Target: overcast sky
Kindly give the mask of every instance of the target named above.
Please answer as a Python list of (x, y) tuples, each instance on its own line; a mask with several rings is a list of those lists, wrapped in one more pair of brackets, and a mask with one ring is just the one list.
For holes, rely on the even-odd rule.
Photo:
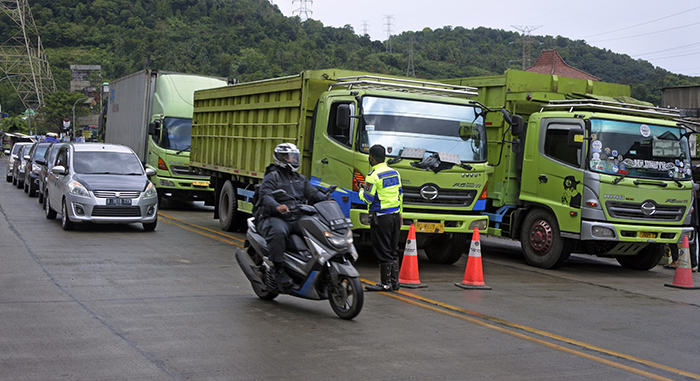
[[(562, 36), (574, 40), (585, 40), (589, 45), (628, 55), (633, 58), (646, 60), (673, 73), (700, 76), (700, 0), (670, 0), (660, 1), (638, 0), (563, 0), (555, 1), (495, 0), (364, 0), (341, 1), (337, 0), (272, 0), (286, 16), (300, 15), (300, 11), (306, 7), (308, 17), (320, 21), (326, 26), (342, 27), (349, 24), (357, 34), (368, 33), (373, 40), (387, 40), (387, 28), (395, 35), (405, 31), (419, 31), (425, 28), (437, 29), (447, 26), (461, 26), (470, 30), (479, 26), (521, 33), (516, 27), (531, 31), (531, 36)], [(533, 44), (533, 52), (539, 50)], [(533, 61), (538, 53), (533, 53)]]

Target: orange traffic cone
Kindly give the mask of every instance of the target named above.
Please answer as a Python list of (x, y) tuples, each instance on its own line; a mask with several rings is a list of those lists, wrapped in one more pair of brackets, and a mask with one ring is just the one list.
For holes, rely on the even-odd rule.
[(403, 256), (403, 260), (400, 271), (399, 278), (399, 284), (401, 287), (412, 288), (421, 288), (428, 286), (423, 284), (419, 281), (419, 276), (417, 260), (417, 249), (415, 231), (415, 227), (411, 223)]
[(474, 231), (470, 247), (469, 255), (465, 273), (464, 280), (460, 283), (455, 283), (456, 286), (466, 289), (478, 289), (489, 290), (493, 288), (485, 285), (483, 278), (480, 243), (479, 232), (478, 228), (474, 228)]
[(689, 258), (689, 244), (687, 236), (685, 236), (678, 255), (678, 262), (681, 264), (675, 269), (674, 279), (672, 284), (665, 284), (665, 286), (686, 289), (700, 289), (700, 287), (693, 287), (692, 274)]

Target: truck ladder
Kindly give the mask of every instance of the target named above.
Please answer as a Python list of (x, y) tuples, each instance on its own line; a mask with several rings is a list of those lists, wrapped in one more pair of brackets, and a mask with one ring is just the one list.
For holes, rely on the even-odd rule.
[(354, 88), (393, 91), (402, 91), (411, 90), (420, 93), (434, 95), (459, 97), (472, 96), (478, 96), (477, 89), (473, 87), (451, 85), (434, 82), (427, 82), (395, 78), (366, 75), (354, 77), (344, 77), (338, 78), (336, 83), (330, 84), (329, 91), (336, 87), (347, 87), (348, 91)]

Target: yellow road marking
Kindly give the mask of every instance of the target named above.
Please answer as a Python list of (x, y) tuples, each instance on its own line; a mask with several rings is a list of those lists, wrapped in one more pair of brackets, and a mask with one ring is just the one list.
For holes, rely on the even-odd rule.
[[(400, 290), (396, 292), (383, 292), (382, 294), (410, 304), (464, 320), (480, 326), (494, 330), (557, 350), (571, 354), (645, 377), (656, 380), (672, 380), (664, 377), (569, 348), (507, 329), (488, 322), (488, 321), (512, 328), (521, 330), (605, 354), (622, 358), (637, 363), (687, 377), (700, 380), (700, 375), (621, 353), (588, 344), (544, 331), (447, 304), (404, 291)], [(160, 215), (176, 222), (161, 220), (166, 223), (242, 248), (244, 240), (163, 214), (159, 212)], [(363, 283), (375, 284), (375, 282), (360, 278)], [(213, 232), (218, 235), (205, 233), (205, 231)], [(225, 238), (231, 238), (233, 241)]]

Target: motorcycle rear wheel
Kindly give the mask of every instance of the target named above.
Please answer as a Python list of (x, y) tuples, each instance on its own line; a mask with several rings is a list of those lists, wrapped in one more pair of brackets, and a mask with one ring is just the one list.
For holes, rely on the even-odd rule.
[(267, 300), (272, 300), (276, 298), (279, 294), (274, 292), (269, 291), (253, 283), (251, 283), (253, 289), (255, 293), (260, 299)]
[(356, 277), (352, 277), (340, 276), (337, 284), (331, 287), (329, 298), (330, 305), (336, 315), (343, 319), (350, 320), (357, 316), (360, 312), (363, 306), (364, 296), (362, 286), (360, 280)]

